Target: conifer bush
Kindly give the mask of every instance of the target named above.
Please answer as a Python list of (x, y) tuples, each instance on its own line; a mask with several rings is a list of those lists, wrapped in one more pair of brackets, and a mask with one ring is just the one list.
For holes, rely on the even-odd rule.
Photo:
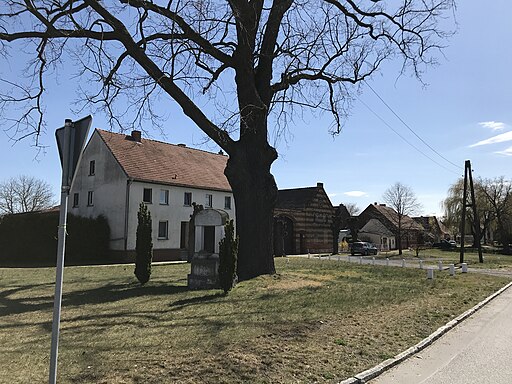
[(236, 284), (237, 280), (236, 272), (238, 249), (238, 237), (235, 238), (234, 233), (234, 223), (232, 219), (225, 224), (225, 237), (219, 242), (219, 267), (218, 272), (220, 285), (226, 295)]
[(136, 235), (136, 257), (134, 274), (142, 285), (148, 282), (151, 274), (152, 250), (153, 245), (152, 242), (152, 222), (151, 215), (146, 205), (141, 202), (139, 208), (139, 210), (137, 214), (138, 220)]

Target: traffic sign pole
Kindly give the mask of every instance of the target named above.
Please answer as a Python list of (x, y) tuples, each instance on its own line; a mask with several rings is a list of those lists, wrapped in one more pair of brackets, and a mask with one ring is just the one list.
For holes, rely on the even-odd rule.
[(93, 118), (89, 116), (74, 123), (70, 120), (66, 118), (64, 127), (56, 130), (56, 136), (62, 168), (61, 198), (58, 233), (56, 277), (53, 317), (50, 363), (49, 384), (56, 384), (57, 378), (57, 369), (58, 351), (62, 297), (64, 262), (66, 235), (68, 199), (72, 182), (77, 165)]
[(56, 278), (54, 305), (53, 315), (51, 348), (50, 363), (50, 371), (49, 384), (55, 384), (57, 376), (57, 364), (58, 350), (62, 296), (64, 260), (66, 234), (68, 198), (70, 189), (69, 174), (70, 145), (72, 124), (71, 120), (66, 120), (64, 130), (63, 157), (62, 161), (63, 165), (60, 209), (58, 233), (57, 255)]

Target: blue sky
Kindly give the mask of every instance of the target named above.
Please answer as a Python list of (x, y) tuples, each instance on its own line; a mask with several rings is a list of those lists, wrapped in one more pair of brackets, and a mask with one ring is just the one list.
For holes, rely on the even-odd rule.
[[(312, 186), (321, 181), (334, 204), (353, 202), (363, 209), (372, 202), (382, 202), (383, 191), (398, 181), (411, 187), (424, 207), (422, 214), (441, 214), (440, 204), (451, 184), (463, 175), (464, 160), (471, 160), (475, 177), (512, 177), (512, 52), (512, 31), (508, 14), (509, 5), (506, 0), (488, 2), (460, 1), (457, 8), (458, 33), (448, 41), (438, 66), (429, 68), (423, 79), (427, 87), (407, 75), (397, 78), (397, 65), (389, 64), (368, 83), (402, 120), (427, 143), (446, 159), (441, 158), (418, 139), (368, 87), (364, 85), (341, 134), (333, 138), (328, 132), (331, 121), (329, 116), (298, 118), (286, 139), (278, 143), (279, 158), (272, 167), (279, 188)], [(30, 141), (10, 142), (6, 133), (0, 132), (0, 181), (20, 174), (31, 175), (47, 180), (54, 188), (57, 201), (60, 184), (60, 166), (53, 131), (63, 125), (65, 118), (77, 119), (86, 114), (74, 116), (70, 101), (74, 84), (68, 84), (64, 80), (51, 86), (47, 101), (47, 132), (41, 139), (46, 146), (45, 153), (38, 153)], [(152, 130), (152, 138), (207, 149), (215, 149), (212, 144), (203, 144), (203, 133), (176, 108), (171, 110), (171, 117), (164, 136)], [(94, 115), (93, 127), (108, 129), (104, 116)], [(421, 151), (424, 155), (405, 142), (393, 130)], [(176, 107), (171, 100), (169, 106)]]

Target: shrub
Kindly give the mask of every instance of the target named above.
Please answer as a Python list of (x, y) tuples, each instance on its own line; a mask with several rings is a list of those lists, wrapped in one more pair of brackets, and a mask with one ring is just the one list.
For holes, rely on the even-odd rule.
[(138, 218), (138, 222), (136, 234), (136, 254), (135, 269), (134, 273), (141, 284), (143, 285), (148, 282), (151, 274), (152, 250), (153, 245), (152, 242), (152, 222), (151, 215), (146, 205), (141, 202), (137, 216)]
[(234, 225), (233, 220), (231, 220), (225, 224), (225, 236), (219, 243), (219, 282), (226, 295), (236, 284), (237, 280), (236, 270), (238, 249), (238, 237), (235, 238), (234, 233)]

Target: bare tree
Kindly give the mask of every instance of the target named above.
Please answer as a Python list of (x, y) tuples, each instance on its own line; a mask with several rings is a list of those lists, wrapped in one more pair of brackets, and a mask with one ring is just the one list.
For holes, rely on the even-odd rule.
[(481, 186), (483, 194), (484, 194), (496, 220), (496, 226), (498, 237), (504, 248), (504, 253), (508, 254), (511, 253), (510, 244), (512, 241), (512, 182), (502, 176), (494, 179), (485, 179), (481, 181)]
[(397, 182), (386, 190), (383, 195), (383, 200), (397, 212), (397, 242), (400, 256), (402, 253), (402, 239), (404, 231), (409, 229), (404, 227), (404, 217), (417, 213), (421, 209), (421, 205), (418, 201), (412, 189), (408, 186), (404, 185), (399, 182)]
[[(332, 132), (340, 132), (353, 93), (358, 92), (357, 84), (371, 77), (387, 59), (401, 59), (401, 73), (408, 69), (419, 78), (425, 67), (433, 63), (446, 35), (439, 24), (442, 19), (453, 15), (454, 0), (355, 1), (351, 0), (200, 0), (196, 1), (182, 0), (3, 0), (0, 12), (0, 53), (6, 62), (12, 49), (17, 55), (20, 49), (32, 58), (18, 80), (3, 79), (11, 88), (0, 96), (0, 104), (6, 117), (13, 103), (22, 108), (23, 114), (9, 117), (12, 137), (33, 135), (36, 139), (43, 129), (44, 93), (47, 76), (59, 77), (62, 64), (73, 58), (81, 105), (85, 108), (96, 107), (108, 116), (112, 127), (121, 130), (150, 125), (161, 127), (168, 116), (157, 108), (154, 101), (170, 97), (197, 126), (230, 156), (225, 173), (231, 185), (236, 203), (237, 233), (240, 237), (238, 275), (241, 280), (275, 271), (272, 253), (272, 214), (277, 196), (277, 187), (269, 168), (278, 156), (270, 141), (281, 134), (298, 108), (330, 112), (333, 118)], [(213, 105), (201, 110), (201, 105)]]
[(50, 185), (46, 182), (34, 177), (21, 175), (10, 179), (0, 184), (0, 212), (7, 214), (11, 214), (37, 211), (49, 208), (54, 205), (54, 196)]
[(361, 211), (361, 210), (357, 204), (353, 203), (348, 203), (344, 205), (350, 215), (350, 216), (354, 216), (358, 215)]

